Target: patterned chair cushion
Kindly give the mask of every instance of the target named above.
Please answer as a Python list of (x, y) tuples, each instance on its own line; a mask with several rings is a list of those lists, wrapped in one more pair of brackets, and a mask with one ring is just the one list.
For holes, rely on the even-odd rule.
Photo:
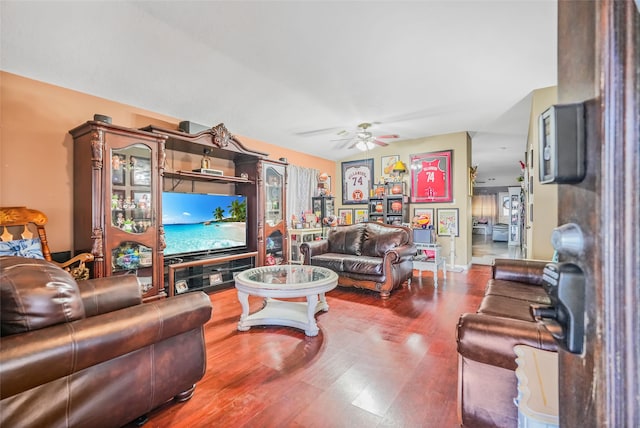
[(40, 239), (23, 239), (8, 241), (0, 241), (0, 256), (16, 256), (35, 259), (44, 259)]

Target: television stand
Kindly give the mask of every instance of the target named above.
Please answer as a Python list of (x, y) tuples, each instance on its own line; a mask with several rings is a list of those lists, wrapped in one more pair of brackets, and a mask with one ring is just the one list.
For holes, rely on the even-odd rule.
[(199, 255), (190, 260), (165, 264), (165, 270), (168, 288), (167, 293), (169, 297), (191, 291), (202, 291), (209, 292), (233, 286), (235, 275), (244, 270), (255, 267), (255, 262), (258, 252), (252, 251), (232, 254), (222, 254), (206, 256)]

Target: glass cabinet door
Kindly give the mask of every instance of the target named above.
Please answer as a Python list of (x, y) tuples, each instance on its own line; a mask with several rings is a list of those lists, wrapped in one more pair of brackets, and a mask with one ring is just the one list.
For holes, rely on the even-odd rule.
[(155, 226), (152, 214), (151, 198), (153, 193), (151, 177), (151, 150), (148, 146), (141, 144), (135, 144), (124, 149), (111, 149), (111, 200), (109, 204), (111, 208), (111, 225), (115, 227), (130, 233), (143, 233), (150, 227)]
[(148, 243), (149, 238), (146, 233), (151, 227), (151, 233), (155, 227), (154, 211), (151, 198), (155, 194), (152, 179), (152, 151), (150, 147), (140, 142), (123, 148), (112, 148), (110, 155), (111, 164), (110, 185), (110, 199), (106, 205), (110, 210), (110, 226), (114, 229), (112, 234), (115, 239), (111, 240), (111, 274), (116, 275), (128, 273), (132, 273), (137, 276), (143, 293), (151, 289), (153, 273), (153, 250)]
[(266, 189), (265, 196), (265, 222), (270, 226), (275, 226), (284, 220), (283, 205), (284, 168), (267, 165), (265, 173), (265, 185)]

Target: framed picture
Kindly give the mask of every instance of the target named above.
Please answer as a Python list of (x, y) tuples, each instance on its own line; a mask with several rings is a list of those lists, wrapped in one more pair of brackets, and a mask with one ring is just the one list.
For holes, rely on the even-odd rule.
[(186, 280), (179, 280), (175, 282), (175, 290), (176, 294), (180, 294), (185, 292), (188, 291), (188, 285)]
[(373, 182), (372, 178), (374, 173), (374, 163), (373, 159), (355, 160), (354, 161), (342, 162), (342, 180), (343, 184), (342, 199), (343, 205), (354, 204), (367, 204)]
[(452, 185), (452, 150), (445, 151), (419, 154), (410, 156), (411, 162), (411, 203), (449, 202), (453, 202)]
[(414, 226), (423, 227), (434, 226), (434, 208), (414, 208)]
[(151, 194), (148, 192), (144, 192), (132, 191), (132, 200), (135, 204), (136, 208), (145, 209), (150, 208), (151, 200)]
[(116, 153), (112, 153), (112, 158), (111, 163), (112, 167), (111, 170), (112, 184), (117, 185), (125, 185), (126, 156)]
[(458, 208), (449, 208), (445, 209), (437, 209), (437, 234), (440, 236), (459, 236), (459, 212)]
[(393, 167), (395, 163), (399, 161), (399, 155), (393, 155), (389, 156), (382, 156), (381, 159), (381, 168), (382, 174), (388, 176), (392, 175), (393, 171)]
[(130, 157), (131, 167), (131, 181), (133, 185), (142, 186), (150, 186), (151, 182), (151, 170), (150, 159), (141, 157), (132, 156)]
[(219, 272), (215, 273), (213, 273), (209, 275), (209, 285), (213, 285), (215, 284), (222, 283), (222, 274)]
[(368, 221), (369, 214), (369, 210), (367, 209), (355, 209), (355, 216), (354, 223), (359, 223)]
[(338, 209), (338, 216), (341, 222), (341, 224), (345, 225), (349, 225), (353, 224), (353, 210), (351, 209)]

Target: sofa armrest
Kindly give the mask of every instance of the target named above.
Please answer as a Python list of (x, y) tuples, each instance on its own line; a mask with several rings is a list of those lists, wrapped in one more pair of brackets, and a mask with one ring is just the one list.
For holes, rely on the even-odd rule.
[(139, 285), (135, 275), (120, 275), (86, 280), (78, 282), (78, 286), (84, 306), (86, 318), (101, 314), (121, 309), (126, 307), (138, 305), (142, 304), (142, 297)]
[(310, 265), (311, 257), (328, 252), (329, 248), (329, 244), (327, 238), (322, 240), (303, 242), (300, 246), (300, 251), (303, 255), (305, 260), (302, 262), (306, 265)]
[(417, 248), (412, 243), (408, 245), (401, 245), (396, 247), (389, 250), (385, 253), (384, 258), (392, 257), (394, 258), (393, 262), (400, 262), (408, 259), (412, 259), (417, 253)]
[(516, 259), (495, 259), (492, 268), (493, 278), (497, 279), (530, 284), (542, 286), (543, 271), (545, 266), (549, 263), (548, 261)]
[(459, 319), (456, 332), (458, 352), (463, 357), (490, 365), (496, 366), (515, 371), (516, 365), (515, 360), (516, 356), (512, 348), (516, 345), (527, 345), (539, 349), (550, 351), (557, 351), (557, 344), (545, 326), (538, 323), (480, 314), (468, 313), (462, 315)]
[(212, 309), (209, 297), (202, 292), (194, 292), (164, 300), (156, 301), (34, 331), (3, 337), (0, 349), (0, 400), (27, 390), (159, 342), (163, 340), (203, 326), (210, 319)]

